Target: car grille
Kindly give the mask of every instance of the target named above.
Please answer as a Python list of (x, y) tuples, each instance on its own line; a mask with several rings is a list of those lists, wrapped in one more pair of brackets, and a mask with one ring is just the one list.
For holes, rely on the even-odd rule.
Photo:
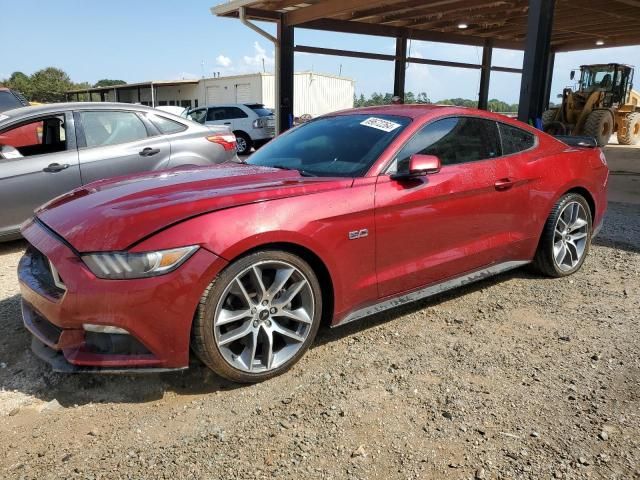
[(27, 271), (27, 275), (21, 276), (22, 280), (27, 282), (32, 289), (54, 299), (60, 299), (66, 291), (66, 287), (54, 266), (50, 263), (49, 259), (33, 246), (29, 245), (23, 259), (23, 268)]

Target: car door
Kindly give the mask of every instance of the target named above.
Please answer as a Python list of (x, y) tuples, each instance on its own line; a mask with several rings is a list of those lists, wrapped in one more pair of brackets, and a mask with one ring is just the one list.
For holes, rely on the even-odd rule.
[(8, 158), (0, 158), (0, 236), (11, 234), (17, 231), (21, 223), (31, 217), (35, 208), (60, 195), (81, 185), (73, 117), (70, 112), (56, 112), (26, 119), (2, 128), (0, 132), (0, 144), (14, 147), (16, 152)]
[(231, 121), (227, 119), (225, 108), (216, 106), (217, 107), (208, 107), (206, 111), (206, 115), (204, 123), (206, 125), (225, 125), (230, 126), (233, 130), (233, 125)]
[(147, 171), (159, 170), (168, 166), (170, 158), (170, 144), (142, 115), (134, 111), (102, 109), (98, 110), (81, 110), (74, 113), (78, 127), (79, 151), (79, 159), (82, 183), (86, 184), (95, 180)]
[[(496, 122), (468, 116), (442, 118), (428, 124), (421, 129), (402, 147), (388, 171), (377, 179), (375, 204), (377, 273), (380, 297), (384, 297), (442, 281), (509, 258), (510, 233), (517, 209), (522, 206), (515, 203), (509, 187), (509, 167), (501, 155), (501, 147)], [(410, 180), (395, 180), (389, 175), (405, 165), (412, 154), (425, 154), (439, 156), (442, 166), (440, 173)]]

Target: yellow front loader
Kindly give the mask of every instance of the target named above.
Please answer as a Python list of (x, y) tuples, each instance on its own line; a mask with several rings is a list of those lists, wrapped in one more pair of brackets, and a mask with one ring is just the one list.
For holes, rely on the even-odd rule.
[[(556, 135), (587, 135), (595, 138), (599, 146), (607, 145), (613, 133), (617, 134), (619, 143), (625, 145), (640, 145), (640, 92), (633, 90), (633, 82), (634, 68), (628, 65), (611, 63), (613, 64), (583, 65), (580, 69), (580, 78), (577, 89), (565, 88), (562, 94), (562, 104), (557, 108), (553, 108), (544, 112), (542, 118), (543, 128), (546, 132)], [(570, 78), (574, 79), (576, 71), (572, 71)]]

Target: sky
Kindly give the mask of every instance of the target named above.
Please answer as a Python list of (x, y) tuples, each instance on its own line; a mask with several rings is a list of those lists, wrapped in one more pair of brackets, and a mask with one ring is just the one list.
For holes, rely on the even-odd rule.
[[(78, 0), (0, 0), (3, 21), (2, 36), (13, 48), (0, 48), (0, 80), (17, 70), (30, 74), (42, 68), (54, 66), (65, 70), (74, 82), (95, 82), (103, 77), (133, 82), (212, 76), (214, 71), (224, 75), (274, 70), (274, 50), (272, 44), (236, 20), (214, 17), (208, 9), (223, 0), (112, 0), (105, 2)], [(393, 88), (393, 62), (295, 53), (295, 71), (311, 70), (320, 73), (340, 74), (355, 80), (356, 94), (368, 96), (373, 92), (391, 92)], [(406, 77), (406, 91), (425, 92), (434, 101), (457, 97), (477, 99), (480, 75), (476, 70), (409, 64)], [(570, 84), (569, 72), (582, 64), (617, 62), (640, 66), (640, 47), (621, 47), (556, 54), (552, 91), (552, 99)], [(302, 45), (391, 54), (395, 53), (395, 40), (390, 38), (344, 34), (296, 29), (295, 43)], [(410, 56), (480, 64), (482, 48), (427, 42), (411, 41)], [(489, 96), (511, 103), (518, 102), (520, 74), (492, 72)], [(496, 49), (493, 54), (493, 65), (521, 68), (523, 52)], [(262, 27), (274, 34), (275, 26), (262, 22)]]

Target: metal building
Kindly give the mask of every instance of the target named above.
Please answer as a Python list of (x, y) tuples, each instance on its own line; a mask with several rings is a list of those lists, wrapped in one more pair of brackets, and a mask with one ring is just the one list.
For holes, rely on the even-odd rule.
[[(190, 80), (155, 81), (70, 91), (66, 94), (68, 99), (79, 99), (81, 94), (84, 98), (105, 101), (136, 103), (152, 106), (174, 105), (185, 107), (195, 107), (208, 104), (233, 103), (260, 103), (270, 108), (275, 108), (275, 78), (273, 73), (257, 73), (251, 74)], [(348, 78), (313, 72), (299, 72), (294, 74), (294, 110), (293, 115), (298, 116), (305, 114), (316, 116), (334, 111), (353, 107), (353, 101), (355, 90), (354, 81)]]

